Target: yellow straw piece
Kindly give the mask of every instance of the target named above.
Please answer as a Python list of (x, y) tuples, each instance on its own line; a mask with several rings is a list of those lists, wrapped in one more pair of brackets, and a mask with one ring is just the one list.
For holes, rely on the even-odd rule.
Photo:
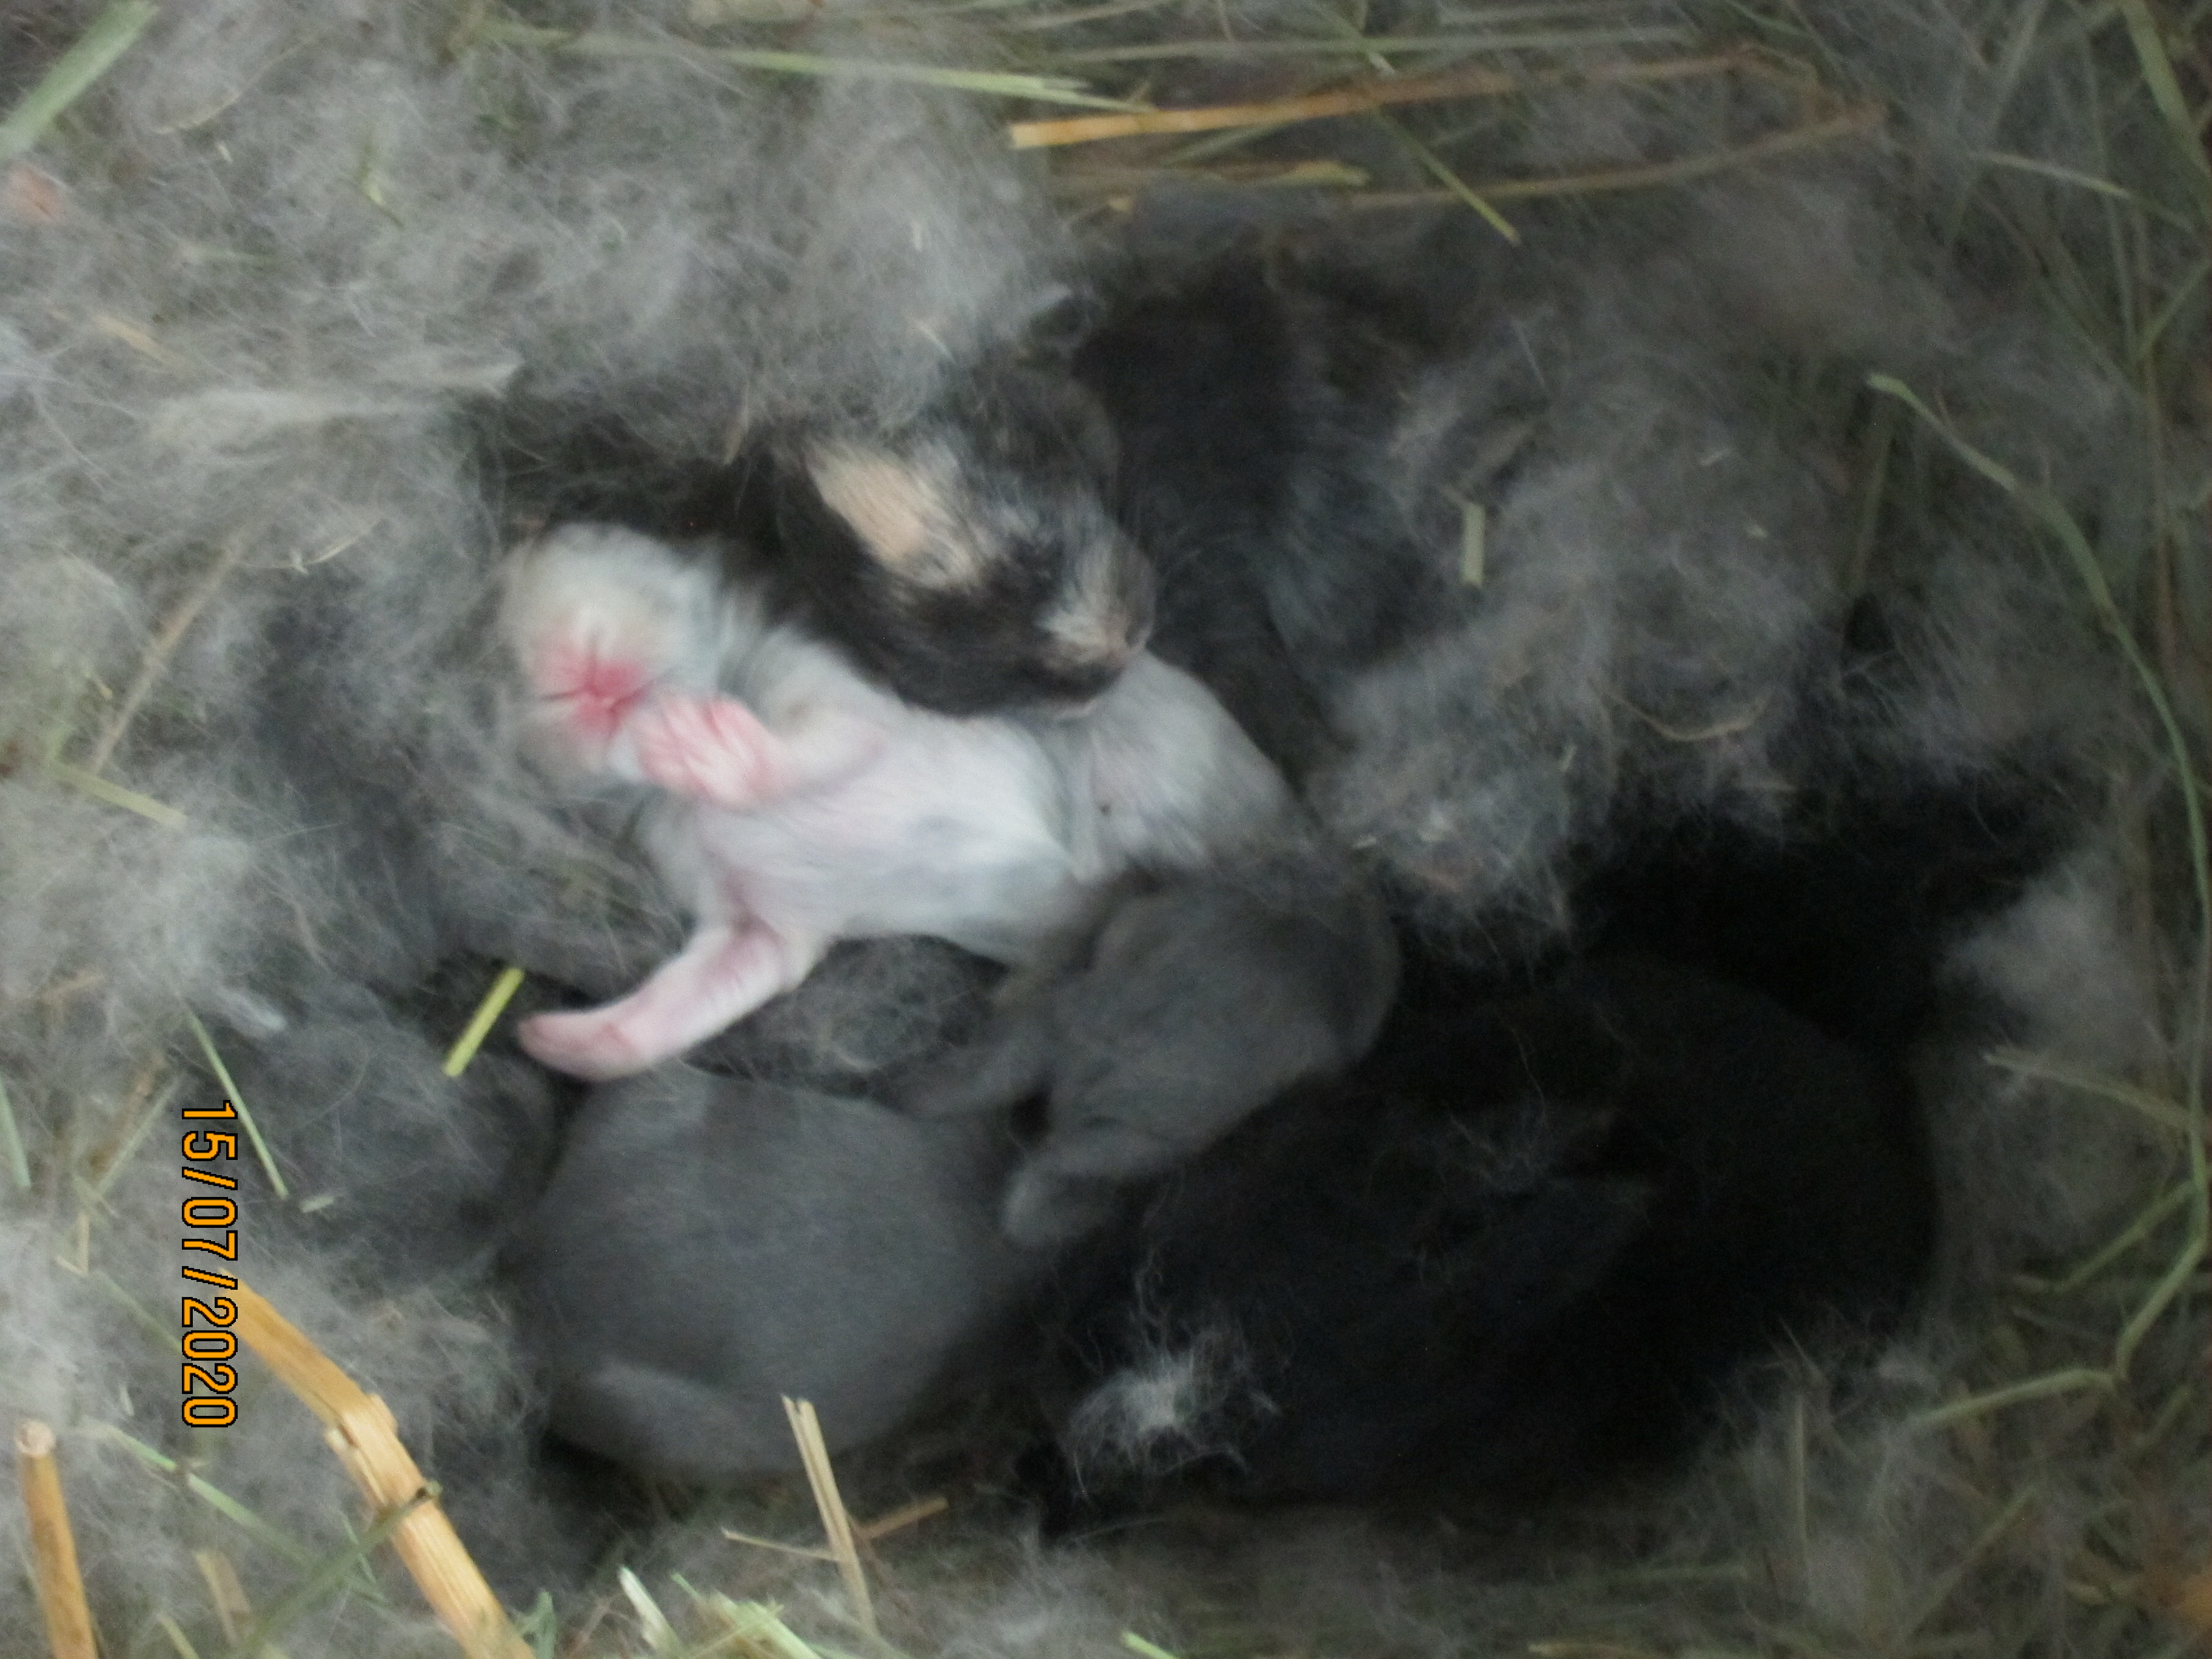
[(395, 1419), (381, 1398), (368, 1394), (258, 1294), (241, 1284), (235, 1292), (238, 1334), (326, 1426), (326, 1443), (369, 1501), (373, 1517), (384, 1517), (396, 1507), (412, 1506), (391, 1533), (392, 1546), (431, 1607), (469, 1659), (534, 1659), (438, 1504), (428, 1495), (428, 1483), (397, 1436)]
[(466, 1026), (450, 1050), (442, 1067), (447, 1078), (459, 1078), (472, 1060), (482, 1044), (523, 981), (526, 975), (520, 968), (510, 965), (501, 970)]
[(805, 1470), (823, 1521), (830, 1551), (838, 1565), (860, 1625), (871, 1638), (879, 1634), (866, 1577), (859, 1554), (854, 1527), (838, 1491), (831, 1462), (812, 1402), (784, 1397), (783, 1404), (799, 1445)]
[(55, 1459), (56, 1437), (43, 1421), (26, 1420), (19, 1424), (15, 1437), (21, 1498), (28, 1521), (33, 1566), (52, 1659), (98, 1659), (92, 1622), (82, 1581), (72, 1529)]

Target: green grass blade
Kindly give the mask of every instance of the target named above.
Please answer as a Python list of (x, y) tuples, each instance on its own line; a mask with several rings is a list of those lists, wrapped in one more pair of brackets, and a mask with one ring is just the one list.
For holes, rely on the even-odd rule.
[(2115, 1382), (2112, 1373), (2100, 1369), (2075, 1368), (2048, 1373), (1978, 1395), (1963, 1397), (1917, 1414), (1909, 1420), (1911, 1427), (1923, 1429), (1937, 1427), (1974, 1418), (2015, 1405), (2086, 1390), (2111, 1389)]
[(454, 1042), (442, 1066), (446, 1077), (458, 1079), (471, 1062), (525, 978), (524, 969), (510, 964), (501, 969), (460, 1036)]
[(0, 124), (0, 164), (12, 161), (32, 149), (52, 123), (131, 46), (158, 14), (158, 6), (147, 0), (112, 0), (76, 43), (63, 54)]
[(13, 1182), (19, 1190), (28, 1191), (33, 1184), (27, 1157), (3, 1075), (0, 1077), (0, 1158), (4, 1160)]
[(173, 806), (116, 783), (80, 767), (56, 760), (46, 762), (46, 769), (59, 781), (88, 796), (132, 812), (169, 829), (180, 829), (189, 822), (187, 815)]
[(437, 1495), (434, 1483), (390, 1509), (356, 1538), (316, 1563), (303, 1580), (262, 1613), (231, 1650), (230, 1659), (258, 1659), (276, 1637), (339, 1592), (357, 1571), (366, 1571), (366, 1563), (409, 1516)]
[(185, 1018), (210, 1066), (236, 1112), (278, 1197), (289, 1200), (289, 1188), (275, 1162), (272, 1152), (261, 1134), (211, 1038), (197, 1015), (187, 1009)]
[(2191, 744), (2166, 686), (2117, 605), (2108, 580), (2084, 532), (2056, 495), (2027, 483), (1998, 461), (1975, 447), (1899, 380), (1881, 374), (1869, 378), (1871, 388), (1902, 402), (1969, 466), (2006, 492), (2063, 547), (2103, 625), (2114, 640), (2153, 710), (2175, 772), (2175, 785), (2182, 804), (2197, 916), (2197, 935), (2191, 978), (2188, 1027), (2181, 1035), (2185, 1060), (2184, 1111), (2191, 1190), (2189, 1243), (2121, 1334), (2115, 1346), (2114, 1376), (2124, 1376), (2135, 1349), (2189, 1284), (2212, 1243), (2212, 1166), (2206, 1143), (2205, 1053), (2208, 1018), (2212, 1018), (2212, 850), (2209, 850), (2203, 790)]
[(180, 1476), (185, 1489), (210, 1508), (230, 1520), (259, 1544), (301, 1568), (313, 1567), (315, 1560), (312, 1554), (245, 1505), (197, 1474), (186, 1473), (178, 1462), (110, 1424), (106, 1431), (155, 1472), (174, 1478)]
[(475, 39), (597, 58), (659, 58), (692, 64), (821, 77), (883, 81), (929, 86), (1042, 102), (1115, 111), (1140, 110), (1147, 106), (1090, 94), (1073, 78), (960, 70), (927, 64), (744, 48), (702, 46), (684, 42), (655, 40), (592, 30), (577, 32), (493, 20), (480, 27)]
[(2151, 97), (2190, 164), (2202, 203), (2212, 205), (2212, 166), (2174, 70), (2160, 30), (2146, 0), (2118, 0), (2118, 5)]

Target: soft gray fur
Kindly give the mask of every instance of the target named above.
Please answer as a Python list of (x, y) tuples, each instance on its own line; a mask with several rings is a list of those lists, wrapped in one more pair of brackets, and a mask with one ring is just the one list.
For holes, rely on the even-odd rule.
[[(482, 1199), (531, 1163), (534, 1085), (443, 1079), (439, 1058), (501, 962), (611, 995), (681, 936), (682, 922), (623, 846), (551, 812), (485, 719), (495, 671), (481, 649), (498, 536), (461, 430), (508, 394), (604, 410), (667, 453), (724, 454), (734, 426), (854, 418), (888, 427), (930, 405), (950, 363), (1007, 343), (1066, 280), (1071, 250), (1006, 106), (878, 81), (798, 83), (717, 64), (597, 57), (455, 33), (456, 22), (593, 24), (970, 68), (1045, 50), (1035, 32), (988, 40), (997, 11), (853, 24), (843, 5), (203, 0), (172, 6), (0, 179), (0, 1065), (28, 1183), (0, 1158), (0, 1414), (50, 1420), (108, 1650), (228, 1650), (195, 1552), (214, 1550), (262, 1610), (279, 1605), (361, 1526), (316, 1422), (254, 1370), (236, 1431), (188, 1437), (174, 1419), (175, 1109), (220, 1090), (181, 1016), (188, 1006), (229, 1062), (294, 1191), (279, 1200), (254, 1163), (241, 1267), (393, 1409), (466, 1537), (510, 1547), (503, 1589), (616, 1609), (593, 1642), (632, 1641), (617, 1595), (549, 1501), (526, 1425), (527, 1379), (477, 1260)], [(2020, 501), (1948, 459), (1911, 417), (1881, 447), (1865, 375), (1903, 375), (1960, 431), (2072, 511), (2119, 573), (2203, 568), (2204, 461), (2193, 367), (2205, 361), (2202, 296), (2183, 295), (2158, 353), (2179, 421), (2151, 420), (2113, 274), (2181, 293), (2199, 173), (2144, 91), (2124, 10), (2061, 0), (1822, 0), (1786, 11), (1778, 40), (1883, 125), (1790, 156), (1731, 154), (1759, 116), (1805, 118), (1791, 85), (1578, 86), (1437, 112), (1480, 125), (1473, 180), (1724, 156), (1680, 188), (1508, 202), (1516, 247), (1462, 204), (1363, 213), (1328, 235), (1328, 191), (1186, 198), (1085, 221), (1117, 262), (1175, 266), (1193, 226), (1266, 218), (1422, 288), (1457, 318), (1364, 453), (1454, 586), (1445, 636), (1336, 687), (1312, 798), (1425, 915), (1480, 939), (1561, 923), (1569, 848), (1618, 811), (1755, 819), (1805, 769), (1964, 773), (2065, 763), (2112, 790), (2083, 799), (2094, 847), (1956, 958), (2038, 1058), (2157, 1089), (2179, 1071), (2159, 927), (2186, 910), (2163, 884), (2171, 797), (2112, 659)], [(1743, 1455), (1717, 1460), (1680, 1492), (1632, 1495), (1595, 1517), (1412, 1541), (1360, 1522), (1099, 1540), (1041, 1560), (1012, 1527), (959, 1492), (946, 1531), (882, 1547), (903, 1595), (879, 1599), (910, 1653), (1058, 1656), (1110, 1648), (1125, 1628), (1176, 1651), (1514, 1652), (1565, 1636), (1646, 1651), (2151, 1652), (2180, 1638), (2147, 1601), (2158, 1574), (2202, 1563), (2203, 1304), (2185, 1295), (2134, 1355), (2129, 1381), (1930, 1425), (1925, 1414), (2032, 1375), (2109, 1367), (2112, 1334), (2173, 1259), (2179, 1217), (2071, 1298), (2023, 1286), (2062, 1282), (2186, 1166), (2172, 1127), (2104, 1097), (1936, 1045), (1936, 1135), (1950, 1237), (1929, 1327), (1839, 1400), (1808, 1373)], [(842, 951), (717, 1063), (859, 1091), (934, 1052), (980, 1011), (950, 952), (911, 943)], [(702, 1588), (769, 1595), (825, 1648), (854, 1642), (820, 1564), (741, 1556), (708, 1518), (642, 1528), (625, 1558), (688, 1620), (669, 1563)], [(1201, 39), (1206, 55), (1147, 79), (1155, 96), (1271, 90), (1285, 60), (1221, 55), (1288, 10), (1268, 3), (1164, 6), (1048, 32), (1089, 47)], [(292, 1659), (450, 1651), (396, 1577), (380, 1599), (343, 1591), (281, 1635)], [(13, 7), (0, 21), (0, 102), (12, 100), (93, 22), (98, 0)], [(1891, 624), (1820, 753), (1775, 740), (1832, 708), (1846, 622), (1872, 592)], [(1315, 123), (1279, 137), (1427, 187), (1380, 127)], [(118, 1438), (191, 1461), (192, 1474), (298, 1544), (307, 1561), (213, 1507)], [(0, 1581), (0, 1648), (36, 1650), (27, 1577)], [(439, 1164), (467, 1202), (356, 1200)], [(1447, 488), (1488, 510), (1480, 589), (1457, 577), (1464, 520)], [(1370, 8), (1409, 32), (1470, 27), (1457, 3)], [(1691, 8), (1735, 40), (1758, 7)], [(22, 1555), (20, 1507), (0, 1504), (0, 1547)]]
[(561, 1164), (517, 1246), (520, 1327), (550, 1384), (552, 1426), (568, 1439), (644, 1472), (691, 1480), (727, 1480), (799, 1467), (782, 1397), (812, 1401), (832, 1451), (862, 1443), (899, 1425), (952, 1380), (958, 1362), (1046, 1267), (1048, 1258), (1009, 1243), (995, 1227), (996, 1197), (1012, 1149), (999, 1125), (927, 1124), (871, 1103), (669, 1068), (596, 1091), (569, 1133)]
[[(1012, 1180), (1004, 1201), (1004, 1226), (1014, 1239), (1041, 1245), (1075, 1237), (1104, 1218), (1118, 1185), (1171, 1170), (1296, 1082), (1339, 1071), (1365, 1051), (1381, 1025), (1396, 981), (1397, 945), (1380, 903), (1360, 882), (1319, 853), (1304, 863), (1279, 854), (1254, 867), (1179, 877), (1119, 904), (1079, 971), (1007, 1012), (975, 1045), (947, 1054), (903, 1092), (910, 1107), (930, 1116), (994, 1111), (1040, 1093), (1046, 1101), (1046, 1134)], [(1280, 884), (1271, 892), (1257, 878), (1264, 873)]]
[(1316, 835), (1274, 769), (1199, 682), (1141, 651), (1083, 712), (953, 719), (915, 708), (863, 681), (841, 652), (764, 612), (761, 594), (704, 556), (610, 526), (563, 525), (516, 554), (507, 570), (501, 630), (520, 670), (524, 746), (566, 786), (633, 800), (657, 872), (696, 923), (684, 951), (617, 1004), (524, 1021), (522, 1043), (546, 1063), (591, 1078), (629, 1074), (672, 1055), (799, 985), (838, 936), (934, 934), (1016, 967), (1012, 1011), (978, 1045), (945, 1058), (915, 1102), (929, 1112), (1001, 1110), (1036, 1092), (1048, 1097), (1046, 1130), (1006, 1196), (1009, 1236), (1037, 1245), (1085, 1231), (1115, 1185), (1162, 1173), (1293, 1083), (1341, 1068), (1372, 1041), (1395, 985), (1395, 942), (1379, 902)]

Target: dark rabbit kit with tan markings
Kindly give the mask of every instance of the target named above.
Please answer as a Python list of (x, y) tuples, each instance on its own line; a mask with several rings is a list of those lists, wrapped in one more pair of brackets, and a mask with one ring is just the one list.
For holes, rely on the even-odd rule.
[(1085, 702), (1107, 691), (1151, 632), (1152, 568), (1108, 511), (1106, 492), (1115, 459), (1105, 415), (1073, 381), (1041, 368), (990, 365), (961, 374), (925, 418), (888, 433), (825, 425), (784, 435), (768, 445), (776, 532), (787, 550), (788, 574), (820, 629), (840, 641), (864, 670), (917, 705), (950, 715), (1000, 714), (1024, 706)]

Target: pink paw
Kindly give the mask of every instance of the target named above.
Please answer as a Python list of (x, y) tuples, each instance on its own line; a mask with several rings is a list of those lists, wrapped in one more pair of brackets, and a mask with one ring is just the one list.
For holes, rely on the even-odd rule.
[(730, 698), (704, 698), (668, 692), (637, 714), (632, 730), (641, 768), (648, 781), (680, 795), (732, 811), (748, 811), (787, 792), (791, 784), (787, 747), (745, 704)]
[(600, 1011), (541, 1014), (522, 1021), (516, 1034), (526, 1053), (550, 1068), (590, 1080), (603, 1081), (641, 1072), (653, 1063), (654, 1057), (645, 1054)]

